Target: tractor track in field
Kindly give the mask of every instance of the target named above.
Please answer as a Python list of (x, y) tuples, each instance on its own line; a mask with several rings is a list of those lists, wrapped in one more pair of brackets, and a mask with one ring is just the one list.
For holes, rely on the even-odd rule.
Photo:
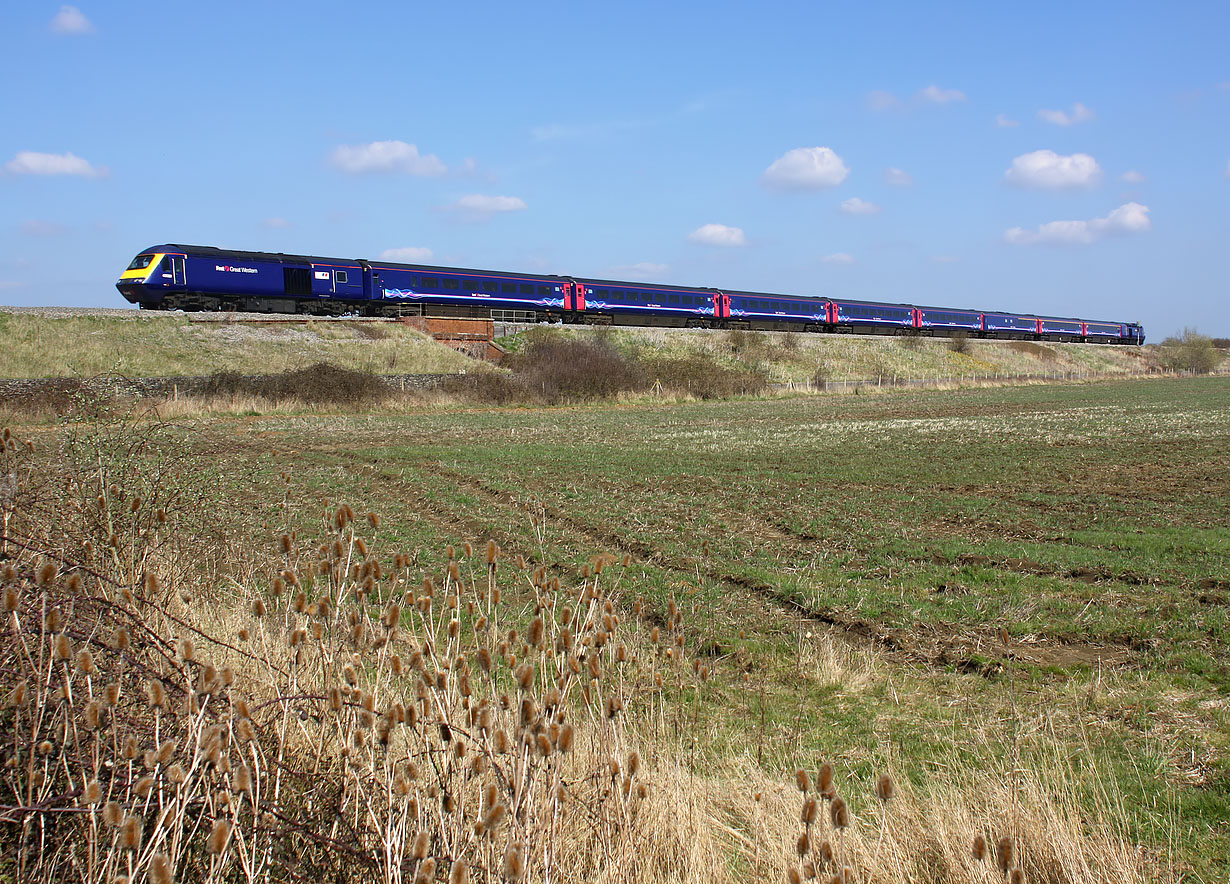
[[(1145, 648), (1124, 644), (1093, 642), (1073, 636), (1034, 636), (1005, 642), (997, 629), (945, 623), (916, 623), (909, 628), (891, 627), (829, 607), (819, 607), (782, 594), (774, 584), (710, 565), (698, 557), (685, 562), (652, 544), (626, 538), (618, 532), (586, 522), (560, 506), (543, 502), (546, 519), (565, 529), (578, 547), (590, 546), (592, 551), (623, 555), (691, 580), (698, 573), (704, 579), (751, 595), (788, 617), (820, 627), (846, 641), (870, 646), (891, 659), (940, 670), (952, 669), (994, 678), (1010, 659), (1029, 665), (1103, 665), (1121, 663)], [(524, 535), (499, 528), (499, 523), (525, 522), (529, 517), (506, 491), (435, 461), (408, 463), (401, 469), (373, 468), (370, 461), (332, 444), (305, 447), (335, 463), (362, 467), (381, 485), (396, 485), (398, 499), (408, 511), (436, 526), (443, 535), (467, 535), (480, 543), (492, 538), (500, 545), (506, 557), (520, 556), (559, 572), (575, 566), (561, 561), (545, 561)], [(419, 469), (485, 501), (502, 518), (475, 519), (463, 505), (453, 505), (425, 491), (407, 472)], [(746, 513), (724, 511), (721, 516), (747, 523), (743, 527), (798, 547), (811, 547), (822, 538), (803, 535)], [(661, 625), (651, 613), (643, 618), (651, 625)]]
[[(589, 539), (597, 547), (632, 557), (682, 575), (699, 574), (716, 583), (748, 592), (789, 615), (826, 628), (843, 638), (868, 644), (891, 657), (933, 668), (950, 669), (987, 676), (999, 675), (1008, 659), (1031, 665), (1089, 665), (1123, 663), (1137, 648), (1123, 644), (1090, 642), (1069, 637), (1040, 636), (1004, 641), (998, 631), (949, 624), (919, 623), (909, 628), (888, 628), (866, 618), (851, 617), (836, 609), (816, 607), (783, 595), (771, 584), (705, 565), (697, 559), (684, 563), (648, 544), (632, 542), (612, 531), (588, 524), (556, 507), (546, 506), (546, 515), (567, 527), (575, 535)], [(473, 493), (479, 494), (494, 506), (508, 507), (508, 495), (478, 479), (435, 464), (434, 473)], [(791, 533), (765, 522), (785, 540)]]

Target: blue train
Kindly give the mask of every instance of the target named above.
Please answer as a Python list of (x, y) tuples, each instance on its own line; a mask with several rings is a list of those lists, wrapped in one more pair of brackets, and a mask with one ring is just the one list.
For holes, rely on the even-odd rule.
[(887, 334), (942, 335), (965, 334), (978, 337), (1130, 344), (1145, 343), (1141, 324), (880, 302), (571, 277), (245, 251), (167, 244), (146, 249), (135, 257), (116, 284), (123, 297), (144, 309), (225, 310), (317, 315), (423, 316), (464, 317), (520, 322), (547, 322)]

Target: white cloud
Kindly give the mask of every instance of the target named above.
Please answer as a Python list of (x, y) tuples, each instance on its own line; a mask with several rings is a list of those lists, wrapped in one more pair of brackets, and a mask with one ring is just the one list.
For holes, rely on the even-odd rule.
[(353, 174), (370, 173), (403, 173), (418, 176), (431, 177), (444, 175), (448, 169), (436, 155), (420, 155), (416, 145), (397, 140), (388, 140), (353, 146), (345, 145), (337, 147), (332, 153), (330, 158), (333, 165), (344, 172)]
[(966, 101), (966, 97), (964, 93), (959, 90), (953, 89), (943, 89), (934, 84), (932, 84), (919, 92), (919, 98), (927, 102), (938, 104), (946, 104), (954, 102), (962, 102)]
[(827, 255), (821, 258), (822, 262), (827, 264), (846, 265), (855, 263), (854, 257), (848, 253), (835, 253)]
[(54, 33), (67, 35), (92, 33), (94, 29), (93, 25), (79, 9), (70, 5), (63, 5), (50, 24), (50, 28)]
[(384, 250), (379, 256), (381, 260), (410, 263), (416, 263), (426, 261), (432, 258), (433, 254), (431, 249), (423, 247), (401, 247)]
[(1060, 110), (1041, 109), (1037, 113), (1038, 117), (1044, 121), (1058, 126), (1068, 126), (1085, 122), (1093, 118), (1093, 112), (1080, 102), (1076, 102), (1070, 113)]
[(867, 103), (869, 108), (874, 111), (884, 111), (898, 108), (902, 106), (901, 100), (891, 93), (883, 90), (875, 90), (868, 94), (867, 99)]
[(911, 187), (915, 183), (912, 177), (908, 172), (896, 167), (890, 167), (885, 172), (885, 180), (887, 184), (897, 187)]
[(1150, 230), (1152, 226), (1148, 207), (1135, 202), (1129, 202), (1113, 210), (1104, 217), (1089, 220), (1057, 221), (1045, 223), (1032, 231), (1016, 226), (1004, 232), (1005, 242), (1016, 245), (1087, 245), (1107, 235), (1142, 233)]
[(761, 176), (762, 183), (767, 189), (782, 191), (797, 191), (816, 190), (838, 186), (848, 177), (849, 170), (842, 158), (828, 147), (807, 147), (792, 149), (772, 163)]
[(1146, 176), (1142, 173), (1136, 170), (1129, 170), (1120, 176), (1121, 181), (1131, 184), (1138, 184), (1146, 181)]
[(293, 223), (287, 219), (280, 217), (268, 217), (262, 222), (264, 227), (271, 229), (287, 229), (293, 227)]
[(84, 159), (69, 152), (62, 154), (52, 154), (29, 151), (19, 151), (14, 158), (6, 163), (5, 169), (13, 174), (52, 175), (73, 175), (85, 177), (102, 177), (108, 174), (108, 168), (94, 166)]
[(647, 262), (641, 262), (634, 264), (609, 267), (607, 272), (615, 278), (620, 278), (638, 280), (645, 280), (658, 278), (666, 274), (669, 265), (659, 263)]
[(36, 219), (26, 220), (21, 225), (21, 230), (25, 235), (39, 237), (55, 237), (65, 235), (69, 229), (58, 223)]
[(1008, 182), (1019, 186), (1051, 190), (1063, 190), (1093, 187), (1101, 180), (1102, 170), (1094, 158), (1088, 154), (1078, 153), (1067, 156), (1060, 155), (1050, 150), (1040, 150), (1016, 157), (1004, 176)]
[(1019, 127), (1019, 122), (1008, 117), (1004, 114), (1000, 113), (995, 118), (996, 125), (1001, 128)]
[(27, 281), (11, 280), (0, 280), (0, 290), (8, 290), (28, 287), (29, 283)]
[(875, 214), (881, 211), (881, 207), (873, 202), (867, 201), (857, 197), (852, 197), (842, 202), (840, 208), (843, 213), (857, 215), (868, 215)]
[(737, 247), (746, 245), (746, 239), (744, 231), (740, 228), (727, 226), (722, 224), (710, 223), (702, 226), (688, 235), (687, 239), (691, 242), (706, 245), (725, 247)]
[(519, 197), (473, 194), (460, 197), (451, 207), (469, 213), (486, 216), (497, 213), (502, 213), (526, 210), (529, 206)]

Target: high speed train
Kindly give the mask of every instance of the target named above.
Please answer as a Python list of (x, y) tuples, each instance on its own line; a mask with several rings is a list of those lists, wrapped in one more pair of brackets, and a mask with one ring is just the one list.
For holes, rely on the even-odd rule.
[(212, 247), (164, 244), (142, 250), (121, 274), (116, 286), (125, 299), (145, 309), (222, 310), (319, 315), (401, 316), (406, 315), (468, 317), (510, 321), (926, 335), (964, 334), (979, 337), (1143, 345), (1145, 332), (1139, 323), (1045, 316), (1030, 312), (1011, 312), (709, 288), (326, 257), (220, 249)]

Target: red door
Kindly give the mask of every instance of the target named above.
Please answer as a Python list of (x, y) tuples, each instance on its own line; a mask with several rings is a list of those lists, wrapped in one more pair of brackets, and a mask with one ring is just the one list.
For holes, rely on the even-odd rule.
[(574, 301), (575, 309), (579, 311), (586, 311), (586, 299), (587, 289), (583, 284), (575, 283), (576, 291)]
[(562, 283), (563, 295), (563, 306), (565, 311), (569, 311), (573, 309), (572, 283)]
[(730, 315), (730, 296), (720, 292), (713, 294), (714, 318), (728, 318)]

